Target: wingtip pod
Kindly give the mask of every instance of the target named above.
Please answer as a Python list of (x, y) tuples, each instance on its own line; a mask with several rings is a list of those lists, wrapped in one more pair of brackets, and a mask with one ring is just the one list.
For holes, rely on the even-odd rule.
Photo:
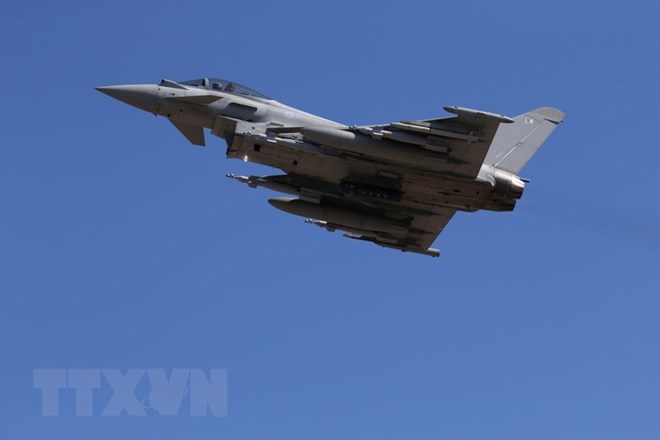
[(558, 124), (564, 121), (565, 113), (555, 108), (549, 107), (541, 107), (530, 112), (528, 112), (539, 116), (541, 118)]
[(503, 115), (480, 110), (471, 109), (457, 106), (446, 106), (442, 108), (448, 112), (456, 115), (460, 118), (479, 119), (489, 119), (494, 120), (501, 123), (512, 123), (515, 121), (513, 119), (507, 116)]

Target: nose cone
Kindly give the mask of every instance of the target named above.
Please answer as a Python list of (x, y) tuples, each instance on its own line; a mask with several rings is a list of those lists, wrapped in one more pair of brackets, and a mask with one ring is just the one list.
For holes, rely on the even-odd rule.
[(95, 89), (118, 100), (135, 107), (152, 113), (156, 113), (158, 90), (158, 86), (150, 84), (138, 84), (134, 85), (125, 85), (98, 87)]

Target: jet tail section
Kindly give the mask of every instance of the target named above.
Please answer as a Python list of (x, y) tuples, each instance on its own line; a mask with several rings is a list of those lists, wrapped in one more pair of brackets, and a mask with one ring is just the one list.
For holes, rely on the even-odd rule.
[(512, 173), (518, 174), (531, 158), (538, 150), (559, 123), (563, 121), (564, 113), (556, 109), (548, 107), (542, 107), (513, 118), (514, 123), (500, 125), (490, 147), (484, 163)]

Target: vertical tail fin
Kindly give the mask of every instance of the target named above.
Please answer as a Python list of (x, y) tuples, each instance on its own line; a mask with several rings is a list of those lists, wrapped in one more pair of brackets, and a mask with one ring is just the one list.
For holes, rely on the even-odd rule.
[(514, 123), (500, 125), (490, 147), (484, 163), (495, 166), (511, 173), (518, 174), (536, 152), (559, 123), (563, 121), (564, 113), (556, 109), (548, 107), (542, 107), (514, 117)]

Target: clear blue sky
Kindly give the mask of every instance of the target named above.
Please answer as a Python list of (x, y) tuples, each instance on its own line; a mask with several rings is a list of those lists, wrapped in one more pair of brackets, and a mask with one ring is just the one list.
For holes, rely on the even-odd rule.
[[(0, 434), (1, 438), (391, 439), (656, 439), (660, 437), (660, 242), (658, 106), (660, 99), (660, 11), (657, 2), (560, 1), (556, 2), (300, 2), (33, 2), (5, 3), (0, 19), (2, 105), (0, 119)], [(513, 115), (545, 104), (562, 109), (568, 117), (522, 174), (532, 181), (514, 213), (459, 213), (435, 244), (444, 252), (439, 259), (391, 251), (324, 232), (267, 205), (268, 190), (253, 190), (224, 178), (225, 173), (265, 173), (265, 168), (224, 158), (225, 141), (209, 138), (208, 148), (194, 148), (167, 122), (96, 93), (94, 86), (190, 79), (207, 75), (234, 79), (293, 106), (353, 125), (443, 116), (443, 105), (459, 105)], [(40, 393), (31, 387), (33, 368), (146, 368), (226, 368), (229, 373), (229, 417), (100, 417), (99, 401), (91, 418), (73, 417), (71, 401), (61, 401), (62, 416), (50, 418), (40, 416)]]

